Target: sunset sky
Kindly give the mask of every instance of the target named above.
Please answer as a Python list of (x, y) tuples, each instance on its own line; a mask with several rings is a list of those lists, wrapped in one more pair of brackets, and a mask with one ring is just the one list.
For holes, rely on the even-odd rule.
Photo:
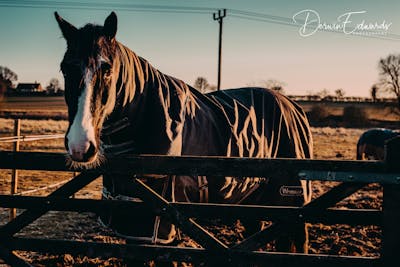
[[(62, 80), (58, 67), (66, 47), (53, 15), (53, 11), (58, 11), (66, 20), (79, 27), (89, 22), (102, 24), (112, 9), (116, 12), (119, 20), (117, 39), (148, 60), (161, 71), (181, 79), (190, 84), (199, 76), (205, 76), (212, 85), (217, 83), (218, 22), (212, 20), (212, 11), (207, 10), (203, 13), (188, 13), (152, 12), (123, 7), (127, 3), (181, 7), (228, 8), (227, 16), (224, 21), (223, 35), (222, 88), (233, 88), (246, 86), (250, 84), (261, 84), (262, 80), (276, 79), (284, 82), (287, 94), (306, 94), (327, 89), (331, 92), (339, 88), (343, 88), (348, 96), (368, 96), (371, 87), (378, 79), (378, 59), (392, 53), (400, 53), (400, 1), (283, 1), (240, 1), (236, 0), (216, 1), (203, 0), (143, 1), (90, 1), (86, 0), (76, 1), (41, 1), (12, 1), (0, 0), (0, 65), (8, 67), (18, 74), (20, 82), (40, 81), (45, 87), (53, 76)], [(229, 10), (248, 11), (277, 16), (291, 20), (294, 14), (307, 9), (319, 14), (321, 23), (331, 24), (338, 23), (337, 18), (344, 13), (365, 11), (365, 13), (352, 15), (347, 31), (362, 22), (376, 24), (389, 24), (387, 31), (380, 29), (381, 38), (362, 37), (351, 34), (318, 31), (307, 37), (299, 36), (300, 24), (291, 26), (267, 22), (260, 16), (244, 16)], [(305, 13), (299, 19), (306, 20)], [(83, 2), (84, 8), (78, 8)]]

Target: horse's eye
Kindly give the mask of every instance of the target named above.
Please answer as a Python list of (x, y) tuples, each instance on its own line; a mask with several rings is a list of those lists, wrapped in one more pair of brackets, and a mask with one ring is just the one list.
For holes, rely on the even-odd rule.
[(110, 74), (111, 70), (111, 65), (108, 63), (105, 62), (101, 64), (101, 69), (103, 73), (103, 74), (108, 75)]

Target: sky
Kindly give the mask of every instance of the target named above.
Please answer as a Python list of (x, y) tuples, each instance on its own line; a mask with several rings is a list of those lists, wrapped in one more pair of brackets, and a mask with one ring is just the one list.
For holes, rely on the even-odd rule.
[[(0, 66), (6, 66), (18, 74), (18, 82), (29, 82), (40, 81), (45, 87), (53, 76), (62, 81), (59, 64), (67, 47), (52, 13), (57, 10), (62, 17), (77, 27), (81, 27), (87, 23), (103, 24), (106, 17), (114, 10), (118, 17), (117, 39), (164, 73), (177, 77), (192, 85), (198, 76), (206, 77), (210, 84), (217, 84), (218, 40), (218, 23), (212, 19), (212, 10), (201, 13), (190, 13), (148, 12), (122, 8), (124, 4), (138, 4), (180, 7), (228, 8), (227, 15), (223, 22), (222, 61), (222, 88), (236, 88), (251, 85), (262, 85), (265, 80), (274, 79), (284, 82), (286, 94), (301, 95), (313, 93), (326, 89), (332, 93), (340, 88), (346, 92), (346, 96), (369, 96), (370, 87), (378, 80), (378, 60), (392, 53), (400, 53), (400, 1), (357, 1), (353, 0), (343, 1), (266, 1), (250, 0), (246, 1), (230, 0), (189, 0), (109, 1), (105, 0), (55, 1), (18, 1), (0, 0)], [(288, 25), (266, 22), (261, 16), (238, 17), (237, 10), (277, 16), (291, 20), (297, 12), (297, 24)], [(379, 38), (365, 37), (366, 29), (350, 33), (362, 21), (366, 24), (387, 26), (377, 30)], [(342, 25), (346, 18), (346, 14), (350, 14), (344, 27), (336, 32), (314, 31), (312, 27), (316, 22), (312, 22), (318, 15), (320, 23), (325, 27), (335, 24)], [(309, 24), (304, 25), (307, 15)], [(85, 8), (76, 8), (83, 3)]]

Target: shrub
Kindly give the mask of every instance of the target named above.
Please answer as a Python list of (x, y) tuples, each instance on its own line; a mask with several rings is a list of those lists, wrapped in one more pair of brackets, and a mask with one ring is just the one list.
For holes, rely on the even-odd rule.
[(343, 115), (343, 121), (346, 125), (347, 126), (352, 126), (357, 127), (365, 125), (368, 120), (368, 116), (364, 110), (358, 107), (352, 106), (348, 106), (344, 108)]
[(310, 121), (316, 123), (323, 122), (329, 115), (328, 109), (325, 106), (321, 105), (314, 105), (311, 109), (308, 115), (308, 117)]

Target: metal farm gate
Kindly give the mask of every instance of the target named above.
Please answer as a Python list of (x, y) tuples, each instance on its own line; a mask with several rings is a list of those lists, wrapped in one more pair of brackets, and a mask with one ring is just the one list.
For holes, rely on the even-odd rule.
[[(84, 171), (52, 193), (45, 197), (0, 195), (0, 207), (27, 209), (14, 219), (0, 228), (0, 258), (12, 266), (31, 266), (12, 251), (21, 250), (60, 254), (85, 255), (91, 257), (117, 257), (121, 258), (166, 261), (173, 260), (219, 266), (320, 266), (392, 266), (397, 258), (398, 242), (400, 235), (400, 138), (391, 140), (387, 145), (385, 161), (374, 161), (370, 162), (280, 159), (261, 159), (206, 157), (182, 157), (143, 155), (138, 156), (132, 155), (113, 157), (108, 158), (107, 164), (96, 170)], [(229, 176), (265, 176), (288, 169), (297, 172), (301, 179), (338, 181), (343, 182), (303, 207), (252, 206), (238, 205), (183, 203), (170, 203), (135, 177), (148, 173), (155, 174), (214, 175)], [(201, 248), (188, 248), (153, 245), (121, 244), (16, 237), (15, 234), (50, 210), (83, 212), (88, 211), (96, 213), (106, 209), (135, 209), (140, 208), (153, 210), (155, 214), (166, 216), (170, 219), (187, 235), (203, 247)], [(298, 222), (358, 225), (377, 225), (382, 227), (383, 235), (381, 256), (376, 258), (326, 255), (313, 255), (257, 251), (261, 246), (291, 230), (290, 226)], [(132, 178), (131, 190), (136, 190), (144, 202), (140, 203), (118, 200), (73, 199), (72, 195), (106, 172), (130, 174)], [(268, 220), (273, 222), (269, 226), (232, 247), (228, 247), (203, 228), (194, 218), (220, 218), (220, 217), (241, 219)], [(12, 152), (0, 152), (0, 168), (55, 171), (69, 171), (65, 166), (64, 154), (54, 153)], [(332, 208), (337, 203), (363, 187), (369, 183), (381, 183), (384, 189), (383, 210), (338, 209)]]

